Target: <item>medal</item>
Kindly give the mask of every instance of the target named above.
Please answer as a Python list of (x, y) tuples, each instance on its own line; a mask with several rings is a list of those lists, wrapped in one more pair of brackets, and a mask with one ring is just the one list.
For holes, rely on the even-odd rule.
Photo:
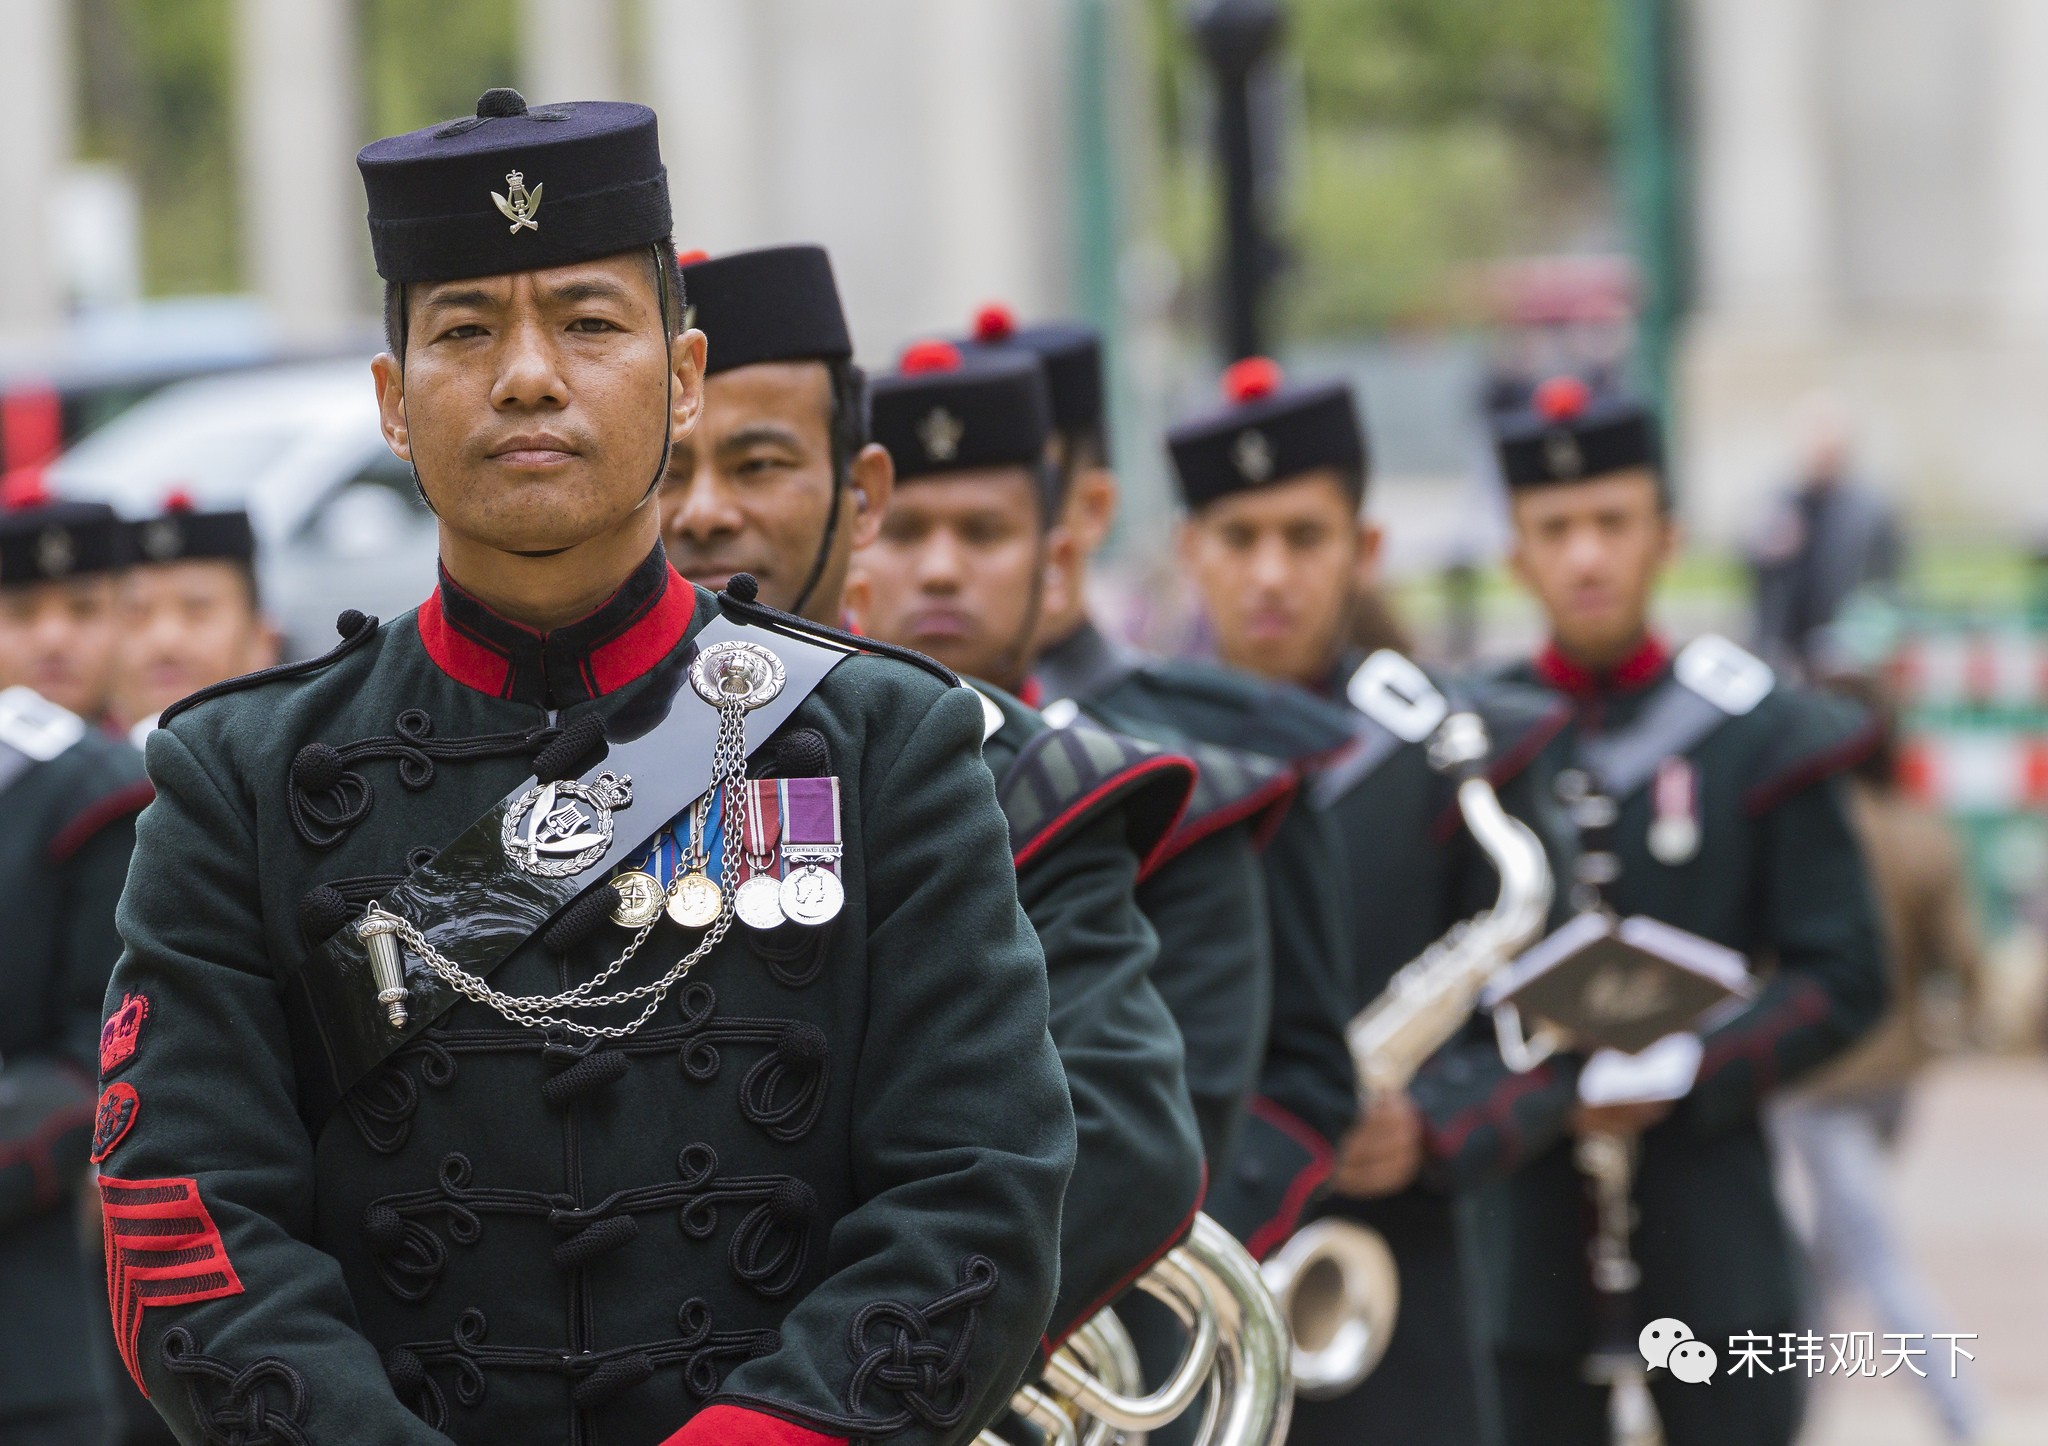
[(652, 874), (638, 869), (619, 874), (610, 881), (610, 886), (618, 895), (609, 914), (613, 922), (628, 929), (641, 929), (659, 918), (666, 902), (664, 891), (658, 879)]
[(735, 913), (750, 929), (772, 929), (787, 921), (780, 902), (781, 879), (777, 876), (776, 848), (781, 832), (780, 791), (777, 780), (753, 780), (748, 783), (751, 801), (746, 821), (742, 879), (735, 892)]
[(782, 911), (791, 921), (814, 926), (831, 921), (844, 905), (844, 889), (837, 872), (842, 853), (839, 779), (832, 777), (780, 779), (784, 872), (779, 898)]
[(713, 795), (707, 792), (688, 816), (689, 839), (675, 877), (666, 890), (666, 912), (674, 922), (686, 928), (699, 929), (707, 927), (719, 917), (724, 905), (723, 892), (709, 874), (708, 824)]

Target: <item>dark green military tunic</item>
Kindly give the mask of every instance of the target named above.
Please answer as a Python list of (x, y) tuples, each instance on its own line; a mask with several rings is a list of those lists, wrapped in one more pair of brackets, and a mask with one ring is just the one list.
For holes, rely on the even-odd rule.
[[(304, 1058), (323, 1023), (295, 1015), (290, 979), (326, 935), (535, 775), (537, 760), (592, 715), (628, 736), (680, 686), (676, 709), (703, 707), (679, 677), (717, 603), (678, 579), (656, 551), (604, 608), (543, 638), (493, 615), (448, 582), (416, 613), (354, 637), (322, 666), (201, 701), (151, 737), (148, 759), (161, 799), (143, 823), (120, 924), (128, 945), (109, 998), (147, 997), (150, 1022), (123, 1077), (138, 1093), (137, 1117), (102, 1171), (118, 1325), (127, 1355), (183, 1441), (541, 1443), (958, 1441), (993, 1416), (1034, 1362), (1055, 1294), (1059, 1211), (1075, 1148), (1067, 1085), (1048, 1036), (1044, 958), (1019, 906), (1003, 820), (981, 758), (978, 699), (899, 661), (857, 655), (840, 663), (754, 757), (755, 769), (835, 774), (841, 781), (846, 906), (827, 927), (731, 931), (635, 1035), (609, 1041), (517, 1026), (479, 1004), (456, 1004), (313, 1121)], [(606, 921), (581, 942), (544, 931), (509, 955), (490, 983), (515, 994), (551, 993), (591, 977), (631, 936)], [(621, 980), (650, 981), (696, 939), (664, 920)], [(617, 825), (648, 838), (667, 821), (625, 809)]]
[(113, 918), (134, 840), (133, 816), (150, 798), (138, 755), (25, 689), (0, 692), (0, 896), (5, 902), (7, 944), (0, 952), (0, 1436), (29, 1419), (97, 1415), (112, 1398), (92, 1347), (102, 1291), (79, 1244), (78, 1190), (92, 1149), (103, 996), (120, 949)]
[[(1886, 991), (1872, 901), (1836, 779), (1873, 736), (1853, 707), (1780, 683), (1749, 712), (1725, 718), (1680, 753), (1695, 812), (1698, 852), (1678, 862), (1659, 862), (1647, 841), (1659, 803), (1645, 786), (1618, 798), (1619, 816), (1607, 834), (1620, 869), (1604, 896), (1620, 915), (1647, 914), (1747, 955), (1761, 987), (1744, 1009), (1707, 1030), (1697, 1081), (1668, 1118), (1645, 1133), (1634, 1192), (1640, 1219), (1632, 1244), (1643, 1274), (1636, 1307), (1642, 1320), (1674, 1316), (1723, 1353), (1731, 1333), (1796, 1329), (1798, 1262), (1775, 1196), (1758, 1109), (1768, 1093), (1837, 1053), (1876, 1020)], [(1431, 1124), (1432, 1152), (1466, 1178), (1514, 1171), (1491, 1202), (1500, 1255), (1495, 1330), (1510, 1441), (1604, 1442), (1603, 1394), (1579, 1379), (1594, 1331), (1585, 1264), (1587, 1195), (1566, 1134), (1582, 1061), (1567, 1054), (1518, 1076), (1502, 1064), (1490, 1030), (1433, 1061), (1415, 1086)], [(1503, 798), (1512, 810), (1550, 838), (1565, 882), (1579, 845), (1553, 785), (1591, 739), (1613, 739), (1638, 726), (1673, 684), (1670, 659), (1653, 645), (1611, 676), (1592, 678), (1555, 656), (1511, 671), (1512, 680), (1550, 686), (1571, 705), (1572, 719)], [(1670, 1446), (1788, 1441), (1798, 1409), (1792, 1377), (1746, 1380), (1721, 1376), (1708, 1390), (1653, 1378)], [(1562, 881), (1553, 925), (1572, 910)]]
[[(1404, 659), (1392, 653), (1375, 656), (1373, 676), (1408, 675), (1398, 687), (1356, 691), (1367, 703), (1362, 711), (1349, 686), (1368, 660), (1347, 654), (1333, 671), (1326, 694), (1352, 711), (1353, 738), (1327, 760), (1309, 785), (1310, 796), (1335, 820), (1344, 851), (1354, 1011), (1368, 1007), (1392, 977), (1457, 923), (1489, 905), (1498, 880), (1460, 825), (1453, 783), (1429, 765), (1428, 735), (1450, 706), (1475, 707), (1488, 722), (1493, 756), (1488, 775), (1502, 787), (1563, 722), (1564, 710), (1539, 691), (1496, 684), (1453, 688), (1454, 701)], [(1480, 1264), (1454, 1176), (1427, 1168), (1422, 1182), (1395, 1195), (1372, 1201), (1326, 1198), (1320, 1210), (1377, 1229), (1393, 1250), (1401, 1282), (1400, 1311), (1385, 1357), (1359, 1388), (1336, 1401), (1299, 1401), (1289, 1436), (1295, 1443), (1337, 1443), (1389, 1434), (1419, 1445), (1454, 1446), (1493, 1439), (1497, 1429), (1490, 1351), (1478, 1318), (1483, 1303)]]
[(988, 703), (983, 750), (1009, 823), (1021, 902), (1044, 947), (1051, 1001), (1050, 1028), (1072, 1091), (1078, 1148), (1061, 1218), (1060, 1286), (1046, 1341), (1054, 1347), (1186, 1234), (1204, 1190), (1201, 1146), (1183, 1076), (1182, 1040), (1152, 980), (1159, 942), (1133, 896), (1141, 870), (1158, 852), (1187, 800), (1194, 778), (1187, 760), (1081, 722), (1057, 730), (1021, 701), (989, 685), (977, 683)]
[[(1329, 820), (1318, 809), (1297, 806), (1287, 811), (1260, 857), (1271, 942), (1273, 985), (1256, 1095), (1230, 1160), (1213, 1177), (1207, 1210), (1259, 1255), (1269, 1253), (1290, 1235), (1308, 1201), (1327, 1176), (1334, 1146), (1355, 1113), (1355, 1084), (1342, 1032), (1350, 990), (1334, 869), (1337, 846)], [(1041, 657), (1036, 675), (1043, 697), (1067, 698), (1119, 728), (1165, 728), (1199, 741), (1293, 764), (1342, 745), (1347, 735), (1319, 700), (1212, 666), (1142, 657), (1116, 647), (1090, 625)]]

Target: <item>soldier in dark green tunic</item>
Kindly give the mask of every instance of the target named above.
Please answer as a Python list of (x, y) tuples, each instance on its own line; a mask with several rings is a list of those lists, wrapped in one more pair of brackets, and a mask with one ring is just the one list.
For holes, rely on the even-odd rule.
[[(133, 817), (150, 795), (134, 751), (10, 678), (0, 689), (0, 898), (6, 899), (8, 940), (0, 959), (0, 1442), (7, 1446), (86, 1446), (107, 1439), (112, 1384), (97, 1367), (93, 1344), (100, 1291), (80, 1242), (79, 1191), (95, 1148), (95, 1075), (103, 1060), (120, 1067), (124, 1035), (118, 1026), (101, 1042), (100, 1005), (120, 947), (113, 916), (134, 841)], [(0, 603), (22, 591), (105, 577), (120, 565), (125, 536), (111, 510), (97, 504), (40, 501), (0, 512)], [(118, 1116), (119, 1096), (111, 1096), (109, 1117)]]
[[(1322, 755), (1307, 792), (1334, 823), (1342, 853), (1350, 1011), (1362, 1010), (1382, 993), (1395, 972), (1490, 899), (1495, 879), (1460, 826), (1451, 782), (1430, 766), (1426, 744), (1451, 708), (1447, 690), (1487, 718), (1495, 750), (1492, 777), (1503, 784), (1562, 719), (1546, 700), (1501, 688), (1444, 687), (1392, 649), (1361, 657), (1346, 643), (1347, 621), (1377, 567), (1379, 529), (1361, 515), (1369, 455), (1354, 396), (1343, 383), (1288, 385), (1270, 360), (1251, 358), (1226, 373), (1224, 405), (1175, 429), (1169, 443), (1189, 513), (1180, 548), (1224, 661), (1307, 690), (1331, 705), (1336, 744)], [(1343, 1145), (1322, 1211), (1370, 1227), (1388, 1240), (1401, 1278), (1400, 1311), (1384, 1358), (1362, 1385), (1336, 1400), (1299, 1402), (1290, 1436), (1299, 1443), (1341, 1442), (1388, 1433), (1416, 1442), (1464, 1443), (1490, 1439), (1496, 1428), (1490, 1363), (1478, 1324), (1480, 1270), (1456, 1174), (1428, 1152), (1426, 1123), (1407, 1094), (1391, 1093), (1375, 1101)]]
[[(1430, 1095), (1434, 1147), (1469, 1172), (1514, 1170), (1497, 1203), (1502, 1260), (1496, 1338), (1510, 1441), (1599, 1444), (1609, 1440), (1607, 1389), (1586, 1379), (1585, 1362), (1597, 1345), (1630, 1350), (1646, 1322), (1675, 1317), (1720, 1354), (1721, 1373), (1702, 1387), (1654, 1371), (1649, 1383), (1670, 1446), (1789, 1443), (1798, 1427), (1798, 1375), (1731, 1371), (1730, 1336), (1798, 1330), (1795, 1258), (1775, 1196), (1757, 1109), (1767, 1094), (1840, 1051), (1879, 1016), (1885, 988), (1872, 902), (1843, 806), (1839, 775), (1875, 737), (1853, 707), (1789, 686), (1731, 643), (1706, 637), (1672, 655), (1650, 628), (1651, 593), (1676, 541), (1651, 415), (1625, 399), (1596, 400), (1573, 378), (1539, 388), (1533, 408), (1501, 423), (1500, 454), (1512, 495), (1516, 572), (1546, 613), (1551, 644), (1509, 676), (1553, 690), (1571, 718), (1506, 801), (1556, 843), (1562, 881), (1556, 919), (1587, 908), (1650, 917), (1737, 951), (1749, 960), (1757, 988), (1745, 1007), (1657, 1045), (1674, 1067), (1640, 1097), (1581, 1101), (1586, 1060), (1569, 1052), (1515, 1075), (1488, 1037), (1437, 1059), (1416, 1090)], [(1639, 1139), (1632, 1248), (1641, 1284), (1619, 1295), (1622, 1318), (1597, 1324), (1587, 1262), (1588, 1191), (1574, 1164), (1570, 1135), (1598, 1132)]]
[[(1132, 902), (1132, 882), (1188, 796), (1189, 765), (1102, 735), (1051, 741), (1036, 714), (1011, 700), (989, 714), (983, 749), (1006, 813), (1023, 905), (1045, 948), (1052, 1005), (1051, 1029), (1072, 1089), (1079, 1145), (1076, 1169), (1062, 1213), (1061, 1286), (1047, 1338), (1053, 1344), (1184, 1234), (1201, 1192), (1201, 1163), (1181, 1075), (1179, 1038), (1148, 976), (1157, 955), (1153, 933)], [(901, 391), (875, 399), (875, 441), (870, 443), (848, 333), (827, 256), (819, 247), (789, 246), (690, 261), (683, 269), (686, 290), (709, 345), (706, 415), (697, 433), (675, 451), (661, 498), (671, 558), (689, 575), (712, 580), (758, 566), (781, 605), (836, 618), (853, 544), (872, 541), (897, 481), (922, 475), (891, 460), (908, 416)], [(950, 400), (971, 434), (959, 438), (959, 457), (1014, 464), (1027, 506), (1044, 442), (1043, 381), (1033, 371), (1013, 370), (971, 398)]]
[(147, 1000), (101, 1178), (116, 1324), (127, 1363), (185, 1443), (754, 1443), (961, 1442), (1002, 1408), (1037, 1352), (1057, 1287), (1057, 1219), (1075, 1148), (1066, 1084), (1047, 1033), (1044, 959), (1018, 904), (1002, 815), (979, 755), (981, 707), (934, 664), (857, 652), (758, 604), (742, 579), (718, 599), (677, 577), (660, 550), (654, 488), (701, 408), (702, 334), (684, 328), (652, 113), (596, 101), (529, 111), (514, 92), (492, 91), (472, 117), (372, 146), (361, 157), (393, 337), (374, 367), (386, 436), (441, 517), (441, 585), (415, 613), (383, 626), (349, 613), (329, 655), (188, 699), (148, 741), (159, 800), (142, 827), (119, 922), (128, 946), (109, 998)]

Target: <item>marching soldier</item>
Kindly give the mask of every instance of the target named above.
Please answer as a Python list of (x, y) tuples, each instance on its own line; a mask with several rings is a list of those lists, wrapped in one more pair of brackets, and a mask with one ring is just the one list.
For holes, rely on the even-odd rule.
[(686, 328), (653, 113), (606, 101), (536, 108), (494, 89), (465, 118), (372, 145), (360, 155), (391, 340), (374, 369), (385, 435), (440, 518), (441, 584), (416, 612), (387, 625), (349, 612), (330, 654), (207, 690), (166, 713), (146, 750), (160, 797), (140, 831), (111, 1002), (144, 1010), (103, 1096), (102, 1176), (110, 1294), (125, 1362), (187, 1445), (232, 1440), (497, 1443), (963, 1441), (1001, 1408), (1036, 1353), (1055, 1293), (1057, 1219), (1075, 1148), (1066, 1084), (1047, 1034), (1044, 959), (1018, 907), (1002, 816), (979, 756), (981, 707), (933, 663), (856, 651), (757, 605), (744, 579), (716, 598), (679, 578), (662, 555), (655, 489), (702, 407), (703, 334)]
[(281, 639), (263, 611), (255, 568), (256, 538), (247, 512), (240, 509), (198, 511), (187, 494), (173, 493), (159, 515), (131, 525), (133, 565), (123, 577), (117, 604), (118, 633), (111, 695), (111, 718), (140, 747), (162, 709), (200, 689), (277, 663)]
[(43, 488), (39, 475), (26, 482), (9, 481), (9, 495), (0, 498), (0, 524), (8, 539), (12, 574), (0, 581), (0, 686), (26, 686), (51, 703), (96, 724), (104, 718), (108, 704), (116, 636), (116, 585), (129, 560), (127, 536), (105, 504), (55, 499)]
[[(1176, 428), (1168, 441), (1188, 512), (1178, 544), (1223, 662), (1320, 694), (1343, 712), (1343, 745), (1325, 756), (1308, 792), (1336, 823), (1342, 848), (1351, 1012), (1369, 1005), (1399, 969), (1490, 898), (1493, 880), (1459, 830), (1452, 783), (1430, 767), (1426, 744), (1451, 708), (1442, 690), (1408, 658), (1385, 648), (1363, 657), (1350, 648), (1346, 628), (1359, 596), (1373, 587), (1380, 533), (1362, 514), (1369, 452), (1352, 393), (1346, 384), (1289, 385), (1269, 359), (1239, 361), (1224, 376), (1225, 404)], [(1391, 1248), (1401, 1282), (1400, 1310), (1385, 1356), (1365, 1382), (1337, 1399), (1300, 1401), (1290, 1436), (1296, 1442), (1340, 1442), (1391, 1433), (1416, 1442), (1464, 1443), (1487, 1439), (1495, 1428), (1492, 1379), (1477, 1318), (1478, 1262), (1455, 1187), (1464, 1184), (1430, 1156), (1425, 1120), (1405, 1092), (1376, 1097), (1340, 1149), (1324, 1211), (1379, 1231)], [(1490, 693), (1472, 700), (1491, 724), (1499, 784), (1540, 733), (1547, 704)]]
[[(134, 843), (134, 815), (149, 799), (149, 787), (134, 752), (12, 678), (0, 693), (0, 897), (7, 899), (8, 943), (0, 958), (0, 1442), (8, 1446), (67, 1446), (108, 1440), (111, 1385), (98, 1369), (93, 1344), (99, 1294), (78, 1236), (78, 1191), (100, 1150), (95, 1130), (95, 1074), (111, 1051), (118, 1064), (121, 1030), (100, 1035), (100, 1004), (120, 949), (113, 916)], [(119, 550), (121, 528), (112, 511), (95, 504), (43, 504), (0, 513), (0, 610), (10, 621), (58, 605), (80, 574), (100, 583)]]
[[(1652, 919), (1748, 957), (1756, 988), (1745, 1006), (1657, 1044), (1655, 1066), (1627, 1088), (1598, 1087), (1580, 1054), (1559, 1054), (1523, 1074), (1510, 1074), (1490, 1040), (1439, 1056), (1429, 1078), (1433, 1148), (1471, 1170), (1515, 1168), (1498, 1205), (1503, 1275), (1495, 1334), (1508, 1439), (1516, 1443), (1601, 1443), (1610, 1439), (1609, 1390), (1588, 1371), (1589, 1354), (1633, 1355), (1637, 1332), (1654, 1319), (1675, 1318), (1722, 1358), (1710, 1390), (1656, 1371), (1648, 1383), (1669, 1446), (1790, 1442), (1800, 1415), (1795, 1373), (1730, 1370), (1730, 1337), (1798, 1330), (1796, 1256), (1776, 1200), (1758, 1108), (1771, 1092), (1839, 1052), (1877, 1019), (1886, 994), (1873, 905), (1844, 806), (1840, 775), (1875, 738), (1857, 708), (1775, 680), (1767, 666), (1721, 638), (1700, 639), (1673, 655), (1651, 628), (1654, 585), (1677, 543), (1653, 419), (1643, 407), (1564, 378), (1539, 387), (1530, 408), (1497, 421), (1498, 450), (1512, 505), (1515, 574), (1543, 609), (1551, 642), (1509, 676), (1551, 689), (1571, 716), (1508, 802), (1573, 860), (1556, 918), (1587, 911)], [(1634, 1232), (1620, 1231), (1632, 1271), (1590, 1271), (1585, 1226), (1597, 1198), (1576, 1170), (1572, 1137), (1634, 1140)]]
[[(1051, 997), (1051, 1030), (1072, 1090), (1079, 1151), (1061, 1217), (1060, 1289), (1045, 1339), (1054, 1345), (1184, 1234), (1201, 1195), (1201, 1161), (1173, 1023), (1148, 977), (1158, 946), (1131, 894), (1140, 863), (1158, 847), (1189, 793), (1188, 763), (1091, 732), (1094, 749), (1047, 749), (1047, 726), (1022, 705), (984, 701), (983, 757), (999, 782), (1024, 909), (1044, 946)], [(838, 617), (852, 544), (867, 543), (892, 512), (891, 487), (920, 475), (908, 462), (891, 465), (904, 426), (939, 404), (958, 416), (957, 459), (1017, 473), (1016, 486), (1030, 490), (1045, 443), (1043, 382), (1035, 366), (1009, 368), (918, 409), (898, 378), (877, 383), (871, 443), (844, 318), (825, 251), (794, 245), (691, 261), (682, 269), (686, 294), (709, 344), (705, 413), (696, 434), (675, 450), (662, 493), (665, 538), (684, 574), (712, 578), (759, 566), (778, 603)], [(835, 421), (836, 397), (851, 394), (844, 428)], [(948, 663), (973, 664), (978, 656), (951, 651)]]

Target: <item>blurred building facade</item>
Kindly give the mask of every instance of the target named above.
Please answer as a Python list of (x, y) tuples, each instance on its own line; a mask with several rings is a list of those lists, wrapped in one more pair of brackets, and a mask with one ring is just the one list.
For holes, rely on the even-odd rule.
[(1733, 541), (1761, 511), (1762, 494), (1786, 481), (1793, 445), (1787, 420), (1800, 397), (1820, 387), (1838, 390), (1855, 414), (1864, 463), (1919, 523), (1950, 531), (2048, 534), (2048, 494), (2039, 483), (2048, 445), (2048, 93), (2048, 7), (2035, 0), (1689, 0), (1696, 276), (1695, 308), (1681, 357), (1682, 448), (1693, 520), (1710, 541)]

